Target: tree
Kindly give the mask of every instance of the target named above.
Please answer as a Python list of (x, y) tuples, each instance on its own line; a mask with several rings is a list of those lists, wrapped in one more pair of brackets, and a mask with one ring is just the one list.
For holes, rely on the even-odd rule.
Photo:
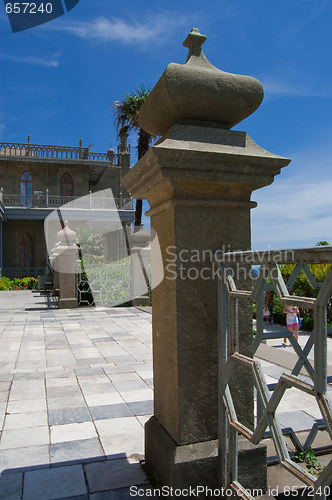
[[(116, 126), (119, 132), (129, 131), (133, 130), (138, 132), (137, 144), (138, 160), (146, 153), (149, 148), (150, 143), (152, 139), (152, 136), (141, 128), (138, 122), (138, 116), (140, 108), (146, 100), (150, 93), (150, 89), (146, 90), (142, 84), (140, 90), (134, 89), (136, 90), (129, 95), (125, 95), (121, 101), (115, 101), (114, 104), (115, 109), (114, 114)], [(142, 217), (142, 199), (136, 199), (135, 218), (135, 228), (139, 229)]]
[(327, 246), (330, 244), (326, 241), (319, 241), (321, 242), (317, 242), (316, 246)]
[(85, 265), (96, 264), (103, 264), (107, 262), (107, 258), (104, 247), (104, 243), (102, 235), (94, 235), (89, 229), (79, 226), (81, 227), (76, 228), (77, 237), (76, 242), (79, 248), (79, 254), (81, 261), (81, 265)]
[[(319, 290), (312, 288), (304, 272), (302, 270), (294, 283), (293, 290), (296, 295), (300, 296), (309, 297), (317, 297)], [(310, 270), (317, 282), (323, 282), (325, 279), (328, 271), (330, 267), (330, 264), (309, 264), (308, 266)], [(288, 280), (295, 266), (291, 264), (285, 264), (280, 266), (280, 271), (286, 283)], [(327, 312), (328, 321), (331, 322), (332, 320), (332, 302), (330, 301)], [(311, 318), (313, 317), (313, 310), (304, 310), (302, 314)], [(321, 241), (316, 244), (317, 247), (329, 245), (328, 241)]]

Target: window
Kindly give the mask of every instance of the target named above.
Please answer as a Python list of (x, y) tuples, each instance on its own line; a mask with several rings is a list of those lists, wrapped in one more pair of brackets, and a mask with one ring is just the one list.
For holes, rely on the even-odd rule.
[(25, 232), (22, 236), (19, 243), (20, 259), (20, 267), (27, 268), (31, 268), (32, 266), (32, 259), (33, 241), (31, 236), (29, 233)]
[(24, 206), (31, 206), (32, 204), (32, 177), (30, 173), (29, 172), (25, 172), (21, 175), (20, 180), (20, 204)]
[(70, 201), (68, 198), (72, 197), (74, 193), (73, 186), (73, 179), (71, 175), (67, 172), (61, 176), (60, 183), (60, 195), (64, 200), (61, 202), (65, 203), (66, 201)]

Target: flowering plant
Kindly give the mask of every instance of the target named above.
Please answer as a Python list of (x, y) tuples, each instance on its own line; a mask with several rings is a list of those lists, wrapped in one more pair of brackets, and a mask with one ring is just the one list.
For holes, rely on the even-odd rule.
[(10, 278), (3, 277), (1, 278), (0, 279), (0, 291), (3, 290), (30, 290), (37, 289), (38, 284), (38, 280), (37, 279), (33, 277), (20, 278), (16, 278), (13, 280), (8, 279)]

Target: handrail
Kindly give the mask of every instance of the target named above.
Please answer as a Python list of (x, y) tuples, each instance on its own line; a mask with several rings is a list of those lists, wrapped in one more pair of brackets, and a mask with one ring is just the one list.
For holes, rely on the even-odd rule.
[(48, 269), (44, 266), (34, 267), (4, 267), (0, 268), (0, 275), (8, 278), (12, 280), (16, 278), (34, 277), (36, 278), (41, 275), (47, 275)]
[(5, 208), (17, 207), (36, 208), (51, 208), (60, 207), (64, 205), (68, 208), (107, 209), (112, 209), (133, 210), (133, 200), (129, 198), (107, 198), (102, 197), (98, 198), (85, 196), (83, 197), (51, 195), (42, 193), (43, 194), (35, 194), (28, 196), (22, 198), (19, 194), (8, 194), (2, 193), (2, 201)]
[(246, 251), (224, 252), (220, 250), (215, 252), (215, 261), (226, 264), (239, 263), (243, 264), (245, 263), (253, 265), (269, 264), (304, 263), (332, 263), (332, 246), (327, 245), (310, 248), (296, 249), (264, 250), (266, 251)]

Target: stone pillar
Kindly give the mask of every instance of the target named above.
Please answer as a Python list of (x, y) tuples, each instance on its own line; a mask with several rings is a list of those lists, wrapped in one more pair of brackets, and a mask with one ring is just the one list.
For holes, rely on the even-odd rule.
[[(262, 101), (263, 91), (261, 84), (254, 78), (226, 73), (217, 69), (206, 59), (201, 48), (206, 38), (194, 28), (184, 43), (190, 50), (185, 66), (173, 63), (168, 66), (140, 111), (139, 124), (145, 131), (161, 137), (129, 172), (122, 182), (134, 198), (148, 199), (150, 206), (151, 226), (159, 238), (164, 265), (164, 280), (152, 292), (153, 315), (154, 415), (146, 424), (146, 463), (152, 474), (160, 483), (178, 488), (199, 485), (217, 487), (218, 387), (218, 321), (217, 278), (213, 275), (210, 255), (217, 250), (247, 250), (251, 248), (250, 209), (257, 205), (250, 200), (252, 191), (272, 183), (275, 177), (290, 161), (261, 149), (245, 132), (229, 130), (235, 125), (255, 111)], [(241, 400), (241, 414), (248, 415), (247, 420), (252, 421), (253, 405), (253, 388), (249, 378), (238, 380), (236, 394)], [(252, 355), (252, 318), (248, 308), (240, 317), (240, 335), (244, 345), (241, 352)], [(250, 489), (255, 481), (250, 472), (243, 484)], [(152, 247), (152, 276), (154, 272), (154, 251)]]
[(110, 166), (113, 166), (113, 163), (115, 154), (113, 148), (112, 150), (112, 146), (110, 146), (109, 150), (107, 152), (108, 161), (110, 162)]
[(77, 234), (68, 227), (68, 222), (65, 220), (65, 227), (57, 233), (57, 238), (60, 244), (57, 248), (56, 267), (57, 267), (59, 284), (59, 300), (58, 304), (60, 309), (69, 308), (78, 308), (76, 279), (75, 268), (76, 260), (78, 257), (78, 249), (75, 242)]
[(148, 271), (151, 250), (150, 245), (150, 236), (142, 227), (131, 235), (131, 288), (130, 293), (132, 305), (150, 305), (150, 299), (149, 294), (147, 291), (149, 284), (148, 282), (149, 276), (148, 277), (149, 269)]
[(120, 142), (118, 150), (119, 151), (118, 162), (119, 166), (123, 168), (129, 168), (130, 166), (130, 154), (128, 145), (127, 141), (128, 137), (128, 133), (124, 130), (121, 130), (119, 134)]

